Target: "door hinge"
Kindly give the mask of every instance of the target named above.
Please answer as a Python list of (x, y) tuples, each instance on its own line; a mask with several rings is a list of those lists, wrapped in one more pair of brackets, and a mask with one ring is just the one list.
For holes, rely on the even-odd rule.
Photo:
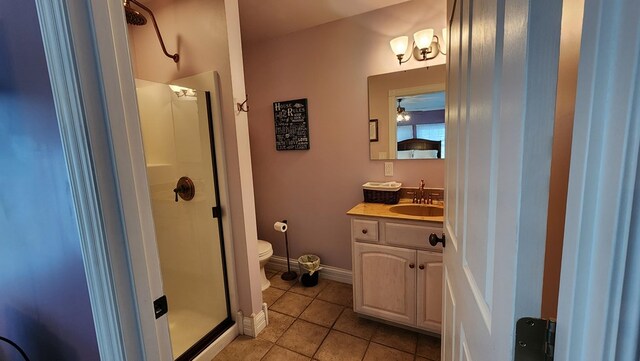
[(157, 319), (162, 316), (168, 312), (168, 304), (167, 299), (165, 295), (164, 295), (154, 301), (153, 303), (155, 318)]
[(215, 218), (219, 218), (221, 215), (221, 207), (219, 206), (214, 206), (216, 207), (212, 207), (212, 217)]
[(516, 326), (516, 337), (514, 361), (550, 361), (554, 360), (555, 337), (556, 329), (556, 321), (553, 319), (548, 319), (530, 318), (526, 317), (518, 320)]

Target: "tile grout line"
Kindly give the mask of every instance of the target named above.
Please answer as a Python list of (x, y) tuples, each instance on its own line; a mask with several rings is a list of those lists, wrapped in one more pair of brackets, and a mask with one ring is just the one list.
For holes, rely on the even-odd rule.
[[(370, 340), (367, 344), (367, 346), (363, 355), (361, 359), (361, 361), (363, 361), (365, 358), (370, 347), (371, 343), (371, 342)], [(414, 361), (415, 361), (415, 357), (414, 356)]]

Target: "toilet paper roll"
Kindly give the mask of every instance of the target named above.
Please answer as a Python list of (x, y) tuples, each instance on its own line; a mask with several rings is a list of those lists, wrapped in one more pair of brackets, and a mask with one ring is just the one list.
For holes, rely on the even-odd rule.
[(275, 222), (274, 227), (275, 230), (279, 232), (286, 232), (287, 230), (287, 224), (282, 222)]

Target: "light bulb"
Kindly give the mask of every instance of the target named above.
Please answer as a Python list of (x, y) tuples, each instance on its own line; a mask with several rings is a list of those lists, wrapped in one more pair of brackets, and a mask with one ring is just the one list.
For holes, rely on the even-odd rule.
[(408, 36), (401, 36), (391, 40), (390, 43), (391, 48), (395, 55), (404, 55), (408, 47)]
[(421, 50), (429, 48), (433, 39), (434, 30), (432, 29), (426, 29), (418, 31), (413, 35), (416, 46)]

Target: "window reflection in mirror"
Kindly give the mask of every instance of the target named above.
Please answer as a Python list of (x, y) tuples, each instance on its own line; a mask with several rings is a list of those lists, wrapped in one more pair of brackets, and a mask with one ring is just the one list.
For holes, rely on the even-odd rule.
[(371, 160), (382, 159), (443, 159), (445, 155), (445, 65), (428, 67), (372, 76), (368, 78), (369, 101), (369, 119), (377, 119), (378, 133), (377, 139), (370, 139), (370, 156)]

